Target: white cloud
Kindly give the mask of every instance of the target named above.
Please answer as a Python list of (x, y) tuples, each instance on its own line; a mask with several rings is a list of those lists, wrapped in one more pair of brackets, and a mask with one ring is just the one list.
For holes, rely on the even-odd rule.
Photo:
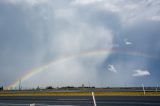
[(38, 4), (41, 3), (46, 3), (50, 1), (51, 0), (5, 0), (5, 2), (16, 4), (17, 3), (24, 3), (25, 4), (26, 3), (32, 5)]
[(128, 45), (132, 45), (132, 42), (128, 41), (128, 39), (124, 39), (125, 44)]
[(127, 0), (129, 1), (123, 0), (120, 1), (116, 0), (108, 0), (107, 2), (105, 1), (101, 2), (104, 4), (100, 6), (102, 7), (100, 8), (103, 8), (108, 11), (112, 11), (115, 12), (120, 15), (122, 20), (125, 24), (130, 24), (128, 25), (132, 24), (131, 25), (140, 21), (146, 20), (152, 17), (152, 16), (156, 16), (152, 18), (154, 20), (159, 20), (159, 16), (157, 18), (157, 16), (158, 15), (160, 10), (159, 5), (160, 1), (158, 0), (151, 0), (147, 1), (145, 0), (135, 1), (131, 1)]
[(104, 5), (104, 9), (109, 10), (115, 12), (119, 12), (120, 10), (120, 8), (115, 5), (111, 3), (106, 2)]
[(133, 43), (131, 42), (125, 42), (126, 45), (131, 45)]
[(113, 65), (109, 64), (108, 66), (108, 70), (112, 72), (117, 73), (118, 71), (116, 69)]
[(160, 21), (160, 16), (155, 16), (151, 17), (151, 20), (154, 21)]
[(103, 1), (104, 0), (76, 0), (72, 2), (72, 4), (76, 4), (85, 5), (95, 3)]
[(149, 76), (150, 74), (151, 73), (147, 70), (136, 70), (133, 72), (135, 72), (132, 76), (136, 77), (141, 76)]

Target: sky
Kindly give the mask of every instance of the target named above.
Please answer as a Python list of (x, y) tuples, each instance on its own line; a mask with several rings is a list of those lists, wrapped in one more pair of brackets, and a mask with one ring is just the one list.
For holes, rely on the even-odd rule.
[(160, 36), (160, 0), (0, 0), (0, 86), (9, 87), (14, 89), (17, 88), (20, 81), (23, 88), (43, 87), (50, 86), (56, 87), (67, 86), (80, 86), (83, 84), (87, 86), (106, 87), (131, 86), (141, 86), (142, 82), (146, 86), (155, 86), (160, 83)]

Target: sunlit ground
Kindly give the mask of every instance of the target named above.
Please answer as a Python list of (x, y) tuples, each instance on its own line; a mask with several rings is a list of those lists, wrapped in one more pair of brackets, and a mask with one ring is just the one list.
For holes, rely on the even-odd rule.
[[(18, 91), (14, 92), (0, 92), (0, 96), (91, 96), (91, 92), (47, 92), (43, 91), (45, 92), (41, 92), (25, 91)], [(154, 92), (156, 91), (149, 92), (145, 92), (145, 95), (144, 94), (144, 92), (136, 92), (132, 91), (134, 92), (95, 92), (95, 96), (155, 96), (160, 96), (160, 92)]]

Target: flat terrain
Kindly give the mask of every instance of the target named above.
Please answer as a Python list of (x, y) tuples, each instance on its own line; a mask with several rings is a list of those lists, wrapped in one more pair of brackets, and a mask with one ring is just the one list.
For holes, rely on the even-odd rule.
[[(29, 106), (29, 104), (35, 103), (36, 105), (37, 106), (93, 106), (93, 101), (91, 96), (0, 96), (0, 106)], [(97, 106), (160, 106), (160, 96), (95, 96), (96, 100)]]
[[(31, 104), (35, 103), (36, 105), (37, 106), (71, 106), (93, 106), (93, 101), (92, 97), (91, 92), (80, 92), (66, 91), (62, 92), (44, 91), (1, 91), (0, 94), (0, 106), (28, 106)], [(140, 91), (121, 91), (101, 92), (97, 92), (99, 91), (95, 92), (95, 95), (97, 106), (160, 106), (160, 92), (151, 91), (147, 91), (144, 96), (144, 92)]]
[[(55, 92), (49, 91), (51, 92), (47, 91), (2, 91), (4, 92), (0, 92), (0, 96), (91, 96), (91, 92), (71, 92), (73, 91), (65, 92), (67, 91), (63, 92)], [(142, 91), (131, 91), (133, 92), (129, 91), (123, 92), (118, 91), (114, 91), (112, 92), (95, 92), (95, 96), (143, 96), (144, 94)], [(160, 96), (160, 92), (151, 91), (147, 91), (145, 94), (146, 97), (147, 96)]]

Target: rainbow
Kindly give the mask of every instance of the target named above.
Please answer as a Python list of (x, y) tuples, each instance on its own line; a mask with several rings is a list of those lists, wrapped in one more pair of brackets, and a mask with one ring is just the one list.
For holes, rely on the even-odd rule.
[(15, 81), (11, 84), (5, 87), (5, 89), (10, 89), (16, 87), (19, 83), (20, 79), (22, 81), (24, 81), (37, 74), (44, 71), (50, 67), (55, 65), (63, 63), (68, 61), (71, 60), (78, 58), (88, 56), (86, 57), (91, 56), (107, 55), (107, 54), (112, 52), (113, 53), (121, 53), (129, 55), (141, 56), (151, 58), (158, 58), (154, 56), (151, 56), (142, 52), (137, 52), (121, 49), (101, 49), (99, 50), (93, 51), (83, 52), (73, 55), (69, 55), (63, 56), (47, 63), (48, 64), (45, 64), (37, 68), (32, 69), (28, 71), (26, 72), (28, 73), (26, 73), (20, 77)]

